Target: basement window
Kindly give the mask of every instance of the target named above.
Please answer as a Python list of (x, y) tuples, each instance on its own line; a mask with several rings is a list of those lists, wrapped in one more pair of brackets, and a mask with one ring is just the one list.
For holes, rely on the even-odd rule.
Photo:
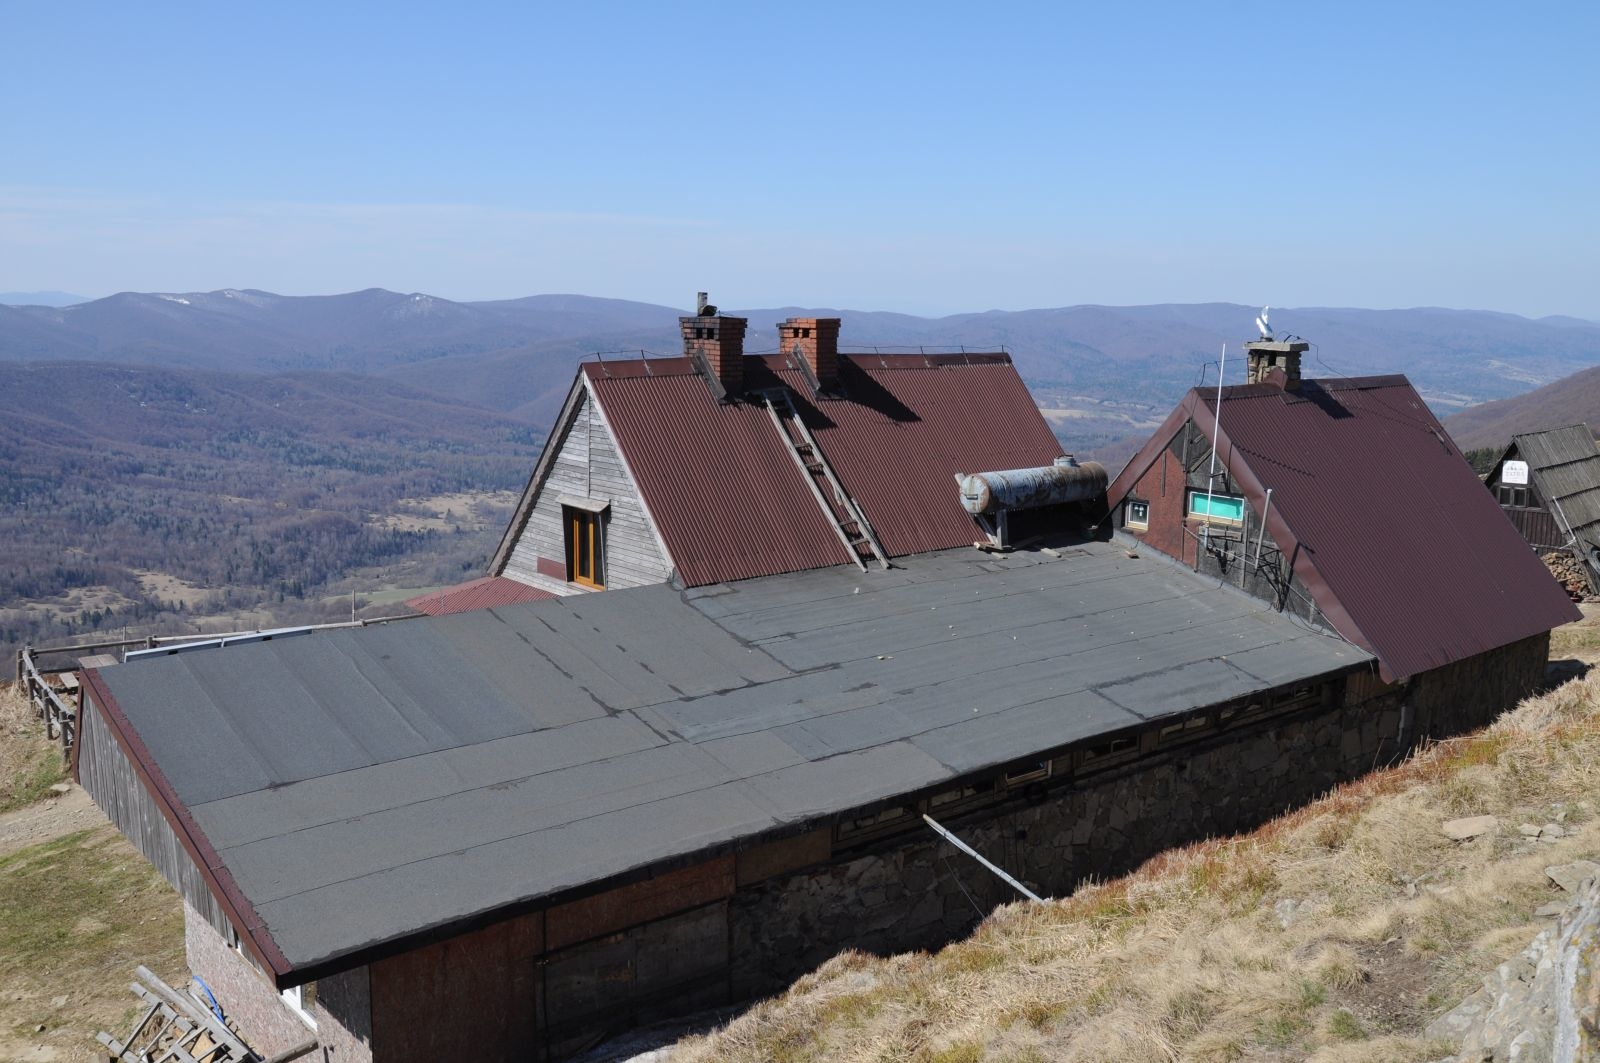
[(1053, 769), (1053, 761), (1046, 760), (1033, 767), (1006, 773), (1003, 777), (1003, 782), (1006, 788), (1011, 789), (1046, 780), (1052, 777)]
[(1129, 499), (1124, 503), (1124, 526), (1136, 530), (1147, 530), (1149, 523), (1149, 503), (1146, 501)]
[(1245, 500), (1238, 496), (1219, 494), (1209, 494), (1197, 490), (1190, 493), (1188, 505), (1188, 516), (1202, 518), (1212, 524), (1239, 525), (1243, 523), (1245, 511)]
[(315, 992), (316, 984), (312, 982), (282, 990), (280, 995), (285, 1005), (313, 1030), (317, 1028), (316, 1022), (309, 1010), (315, 1001)]

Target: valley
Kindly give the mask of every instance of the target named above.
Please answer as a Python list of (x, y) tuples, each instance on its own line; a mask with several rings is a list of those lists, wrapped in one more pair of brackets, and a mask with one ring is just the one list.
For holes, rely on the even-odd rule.
[[(216, 630), (349, 619), (352, 590), (358, 615), (393, 611), (407, 596), (481, 574), (580, 360), (678, 354), (676, 308), (565, 294), (470, 304), (377, 289), (325, 297), (287, 297), (249, 289), (205, 293), (129, 293), (63, 307), (0, 305), (0, 535), (0, 649), (71, 639)], [(1189, 386), (1215, 382), (1221, 344), (1245, 340), (1254, 310), (1233, 303), (992, 311), (928, 319), (895, 313), (842, 311), (842, 350), (854, 355), (1007, 348), (1065, 449), (1116, 467), (1136, 450)], [(1279, 311), (1278, 320), (1315, 339), (1308, 376), (1406, 372), (1465, 446), (1485, 446), (1542, 418), (1600, 420), (1599, 370), (1600, 324), (1437, 309), (1387, 311), (1313, 309)], [(747, 350), (776, 350), (773, 322), (798, 310), (788, 307), (740, 311), (751, 321)]]

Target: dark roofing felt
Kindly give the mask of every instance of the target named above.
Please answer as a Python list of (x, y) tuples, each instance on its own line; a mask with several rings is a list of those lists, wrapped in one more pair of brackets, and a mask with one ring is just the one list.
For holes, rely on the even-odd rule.
[(995, 558), (969, 549), (915, 557), (888, 573), (843, 567), (680, 592), (665, 584), (129, 662), (98, 675), (291, 967), (301, 970), (430, 928), (574, 890), (640, 869), (931, 788), (1134, 724), (1371, 663), (1367, 653), (1163, 559), (1133, 559), (1110, 543)]
[(1580, 424), (1538, 432), (1514, 435), (1511, 447), (1521, 459), (1528, 462), (1536, 487), (1562, 528), (1578, 533), (1583, 540), (1600, 542), (1593, 528), (1600, 523), (1600, 453), (1588, 425)]
[[(1269, 528), (1328, 618), (1345, 637), (1377, 654), (1388, 679), (1410, 676), (1543, 632), (1578, 618), (1577, 610), (1502, 512), (1405, 376), (1304, 381), (1298, 393), (1263, 384), (1224, 388), (1217, 457), (1246, 491), (1259, 518), (1266, 488), (1273, 489)], [(1217, 392), (1194, 389), (1108, 490), (1109, 504), (1115, 507), (1190, 417), (1210, 437)]]
[(437, 616), (479, 609), (550, 599), (557, 595), (504, 577), (482, 577), (407, 600), (404, 604), (420, 613)]
[[(857, 500), (888, 554), (896, 556), (968, 545), (981, 534), (959, 503), (955, 476), (962, 473), (1047, 465), (1063, 452), (1008, 358), (1002, 354), (948, 355), (842, 355), (839, 394), (815, 397), (790, 355), (747, 356), (744, 381), (750, 390), (789, 386), (802, 416), (843, 486)], [(719, 403), (687, 358), (585, 364), (584, 372), (682, 580), (693, 586), (847, 563), (850, 558), (761, 403)]]

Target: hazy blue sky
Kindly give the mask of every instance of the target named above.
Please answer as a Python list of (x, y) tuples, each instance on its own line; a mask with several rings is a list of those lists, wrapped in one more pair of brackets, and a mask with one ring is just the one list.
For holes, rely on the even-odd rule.
[(721, 304), (845, 306), (931, 313), (1073, 304), (1224, 300), (1290, 305), (1447, 306), (1600, 316), (1600, 3), (1172, 4), (743, 4), (159, 5), (0, 0), (0, 290), (204, 290), (233, 285), (306, 295), (378, 286), (469, 300), (566, 291), (684, 305), (703, 287)]

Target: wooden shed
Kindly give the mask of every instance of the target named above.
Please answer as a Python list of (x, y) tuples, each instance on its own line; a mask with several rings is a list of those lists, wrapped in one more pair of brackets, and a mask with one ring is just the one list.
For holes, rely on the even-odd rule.
[(1516, 435), (1497, 461), (1485, 481), (1503, 511), (1527, 541), (1539, 550), (1565, 550), (1582, 562), (1592, 592), (1600, 592), (1600, 451), (1588, 426), (1581, 424)]

